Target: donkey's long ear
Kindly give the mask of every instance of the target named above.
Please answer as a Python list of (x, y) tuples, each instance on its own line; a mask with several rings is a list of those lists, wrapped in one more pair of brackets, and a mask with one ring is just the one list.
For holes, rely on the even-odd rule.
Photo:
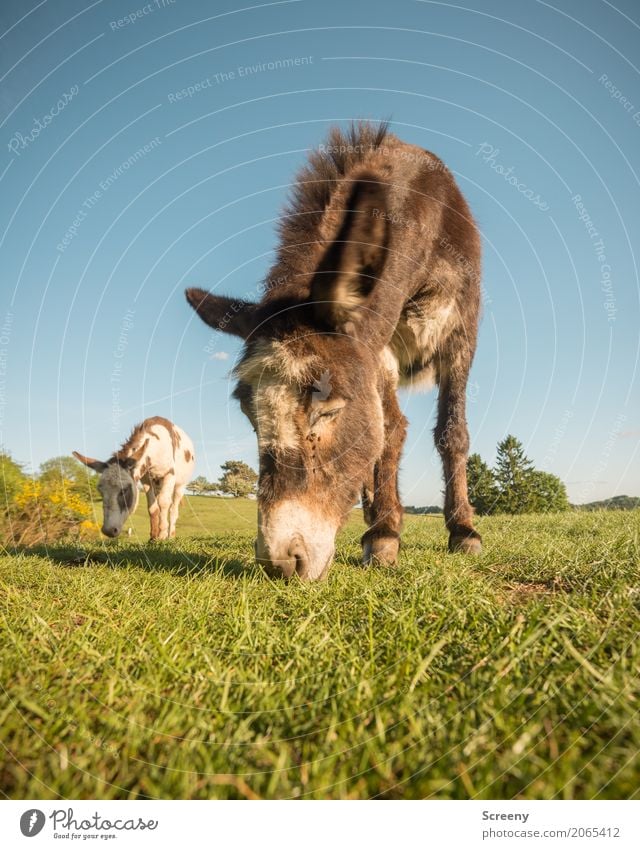
[(344, 327), (348, 323), (357, 321), (358, 315), (380, 276), (387, 257), (390, 233), (388, 212), (387, 187), (379, 181), (375, 175), (362, 174), (354, 184), (348, 197), (343, 221), (337, 236), (326, 252), (315, 274), (312, 284), (311, 297), (316, 315), (322, 322), (334, 328)]
[(107, 468), (107, 464), (103, 462), (96, 459), (87, 457), (75, 451), (72, 452), (74, 457), (86, 466), (99, 473), (103, 472)]
[(255, 324), (254, 318), (255, 304), (240, 299), (215, 295), (199, 288), (189, 288), (185, 293), (187, 300), (205, 323), (217, 330), (239, 336), (244, 339), (248, 337), (254, 328)]

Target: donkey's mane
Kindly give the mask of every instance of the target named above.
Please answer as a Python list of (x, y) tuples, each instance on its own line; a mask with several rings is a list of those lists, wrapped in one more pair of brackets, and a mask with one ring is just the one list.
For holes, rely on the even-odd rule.
[(355, 168), (366, 160), (389, 136), (387, 122), (376, 124), (357, 121), (344, 131), (337, 127), (331, 128), (326, 142), (310, 154), (307, 162), (297, 174), (279, 225), (280, 249), (280, 261), (272, 271), (266, 283), (267, 289), (280, 284), (279, 274), (285, 274), (292, 258), (292, 251), (297, 247), (308, 253), (304, 247), (317, 240), (319, 227), (333, 195), (342, 180)]
[(160, 416), (153, 416), (134, 426), (130, 435), (127, 440), (123, 443), (120, 449), (114, 453), (108, 462), (118, 462), (127, 459), (142, 443), (146, 439), (152, 436), (160, 438), (149, 429), (155, 425), (160, 425), (165, 427), (169, 432), (174, 450), (177, 448), (180, 443), (179, 437), (175, 430), (172, 422), (165, 418)]

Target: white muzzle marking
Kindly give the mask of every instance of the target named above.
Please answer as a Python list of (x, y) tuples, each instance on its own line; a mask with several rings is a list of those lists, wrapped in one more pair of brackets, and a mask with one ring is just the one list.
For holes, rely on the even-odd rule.
[(302, 578), (308, 580), (316, 580), (322, 577), (332, 561), (335, 551), (335, 539), (339, 524), (327, 520), (299, 502), (292, 500), (286, 500), (279, 503), (269, 511), (268, 522), (260, 514), (256, 554), (259, 561), (277, 568), (287, 577), (296, 573)]

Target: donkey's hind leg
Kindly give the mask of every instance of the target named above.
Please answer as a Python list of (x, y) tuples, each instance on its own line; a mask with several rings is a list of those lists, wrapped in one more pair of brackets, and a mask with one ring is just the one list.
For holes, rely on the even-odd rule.
[(365, 520), (369, 526), (362, 538), (363, 560), (365, 564), (375, 561), (392, 565), (396, 562), (399, 550), (403, 513), (398, 491), (398, 468), (403, 445), (406, 437), (407, 421), (399, 407), (395, 390), (391, 384), (386, 384), (383, 400), (385, 438), (383, 454), (373, 468), (372, 488), (365, 485), (362, 496)]
[(186, 486), (184, 485), (176, 485), (174, 489), (170, 507), (169, 510), (169, 537), (171, 538), (175, 537), (175, 532), (179, 511), (179, 507), (183, 497)]
[(150, 540), (155, 540), (159, 538), (160, 527), (159, 516), (159, 508), (153, 483), (143, 483), (143, 488), (147, 499), (147, 503), (150, 522)]
[(466, 468), (469, 444), (466, 416), (466, 390), (469, 368), (465, 358), (459, 357), (446, 367), (441, 369), (438, 404), (438, 418), (434, 432), (435, 442), (443, 463), (445, 486), (445, 523), (449, 533), (449, 550), (477, 554), (482, 551), (481, 538), (473, 526), (473, 510), (468, 501), (467, 476)]

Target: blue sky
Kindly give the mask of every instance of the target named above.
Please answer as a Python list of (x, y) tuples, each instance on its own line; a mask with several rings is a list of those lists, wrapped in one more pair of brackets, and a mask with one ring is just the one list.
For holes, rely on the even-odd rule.
[[(409, 0), (361, 2), (307, 0), (249, 5), (178, 0), (53, 3), (4, 1), (0, 13), (0, 442), (29, 467), (74, 449), (105, 458), (144, 416), (165, 415), (189, 431), (197, 447), (199, 473), (215, 479), (224, 460), (234, 457), (256, 464), (254, 434), (229, 395), (228, 373), (240, 348), (236, 340), (209, 332), (184, 302), (183, 289), (190, 284), (251, 298), (274, 257), (276, 221), (294, 174), (311, 148), (322, 142), (329, 126), (359, 118), (390, 118), (394, 133), (441, 156), (451, 167), (477, 218), (484, 241), (484, 313), (468, 399), (472, 449), (493, 462), (497, 440), (516, 433), (536, 465), (561, 475), (574, 502), (640, 492), (639, 294), (638, 257), (640, 146), (640, 13), (632, 0), (551, 3), (466, 0), (465, 5)], [(442, 475), (431, 439), (436, 394), (402, 394), (402, 405), (411, 423), (400, 479), (406, 504), (439, 502)]]

